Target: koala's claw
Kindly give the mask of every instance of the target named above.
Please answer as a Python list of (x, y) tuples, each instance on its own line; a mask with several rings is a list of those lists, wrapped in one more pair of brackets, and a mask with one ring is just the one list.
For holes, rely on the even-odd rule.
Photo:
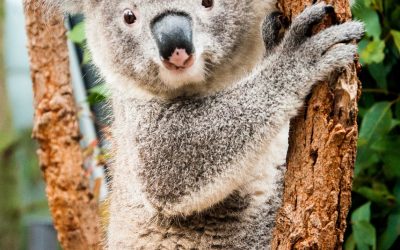
[(288, 34), (285, 39), (285, 43), (287, 47), (295, 47), (299, 45), (303, 42), (309, 37), (308, 35), (313, 26), (318, 23), (321, 22), (324, 17), (328, 14), (332, 13), (334, 10), (333, 6), (328, 5), (323, 2), (321, 2), (306, 8), (299, 16), (294, 19), (293, 23), (290, 28)]
[(354, 61), (357, 50), (357, 45), (353, 44), (345, 44), (341, 43), (337, 44), (327, 51), (318, 64), (317, 67), (318, 76), (319, 80), (322, 80), (328, 76), (334, 71), (338, 69), (347, 67), (349, 65)]
[(365, 31), (363, 23), (356, 21), (350, 21), (343, 24), (333, 26), (326, 29), (315, 35), (308, 40), (305, 46), (309, 47), (310, 51), (313, 51), (320, 54), (325, 53), (329, 49), (336, 44), (341, 43), (348, 43), (354, 40), (360, 40), (363, 36)]
[(357, 45), (349, 44), (351, 41), (361, 39), (364, 33), (364, 25), (360, 22), (354, 21), (350, 21), (343, 24), (332, 26), (314, 35), (310, 36), (308, 33), (314, 25), (322, 21), (323, 18), (334, 11), (333, 7), (322, 3), (318, 3), (307, 8), (297, 17), (294, 20), (292, 25), (284, 38), (277, 54), (281, 56), (285, 56), (288, 60), (293, 62), (289, 65), (299, 65), (299, 75), (308, 75), (312, 72), (317, 72), (317, 78), (320, 79), (329, 75), (329, 73), (339, 68), (342, 68), (354, 61), (355, 54), (357, 53)]

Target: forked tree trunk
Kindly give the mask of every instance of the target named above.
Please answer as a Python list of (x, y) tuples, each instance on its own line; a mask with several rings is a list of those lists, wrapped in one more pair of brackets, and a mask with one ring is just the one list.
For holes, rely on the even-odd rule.
[[(314, 89), (302, 113), (292, 121), (291, 128), (290, 144), (287, 161), (287, 169), (283, 204), (278, 214), (274, 237), (272, 244), (272, 249), (341, 249), (346, 225), (346, 219), (351, 203), (351, 194), (353, 170), (356, 154), (356, 147), (358, 130), (357, 121), (358, 108), (357, 103), (361, 87), (356, 72), (356, 66), (352, 65), (351, 70), (332, 76), (330, 81), (317, 85)], [(314, 1), (307, 0), (279, 0), (279, 7), (290, 20)], [(334, 6), (337, 14), (335, 20), (341, 22), (351, 18), (349, 0), (341, 0), (335, 1), (331, 0), (327, 2)], [(327, 20), (325, 26), (333, 21)]]
[(69, 66), (68, 50), (66, 40), (66, 33), (61, 15), (47, 16), (45, 21), (41, 0), (25, 0), (26, 27), (29, 40), (28, 44), (34, 93), (35, 109), (33, 136), (39, 143), (38, 156), (47, 186), (46, 191), (54, 224), (58, 234), (58, 238), (63, 248), (67, 250), (77, 250), (98, 249), (101, 238), (97, 208), (97, 203), (88, 187), (88, 177), (83, 168), (83, 157), (80, 146), (80, 134), (78, 125), (77, 112), (72, 91)]

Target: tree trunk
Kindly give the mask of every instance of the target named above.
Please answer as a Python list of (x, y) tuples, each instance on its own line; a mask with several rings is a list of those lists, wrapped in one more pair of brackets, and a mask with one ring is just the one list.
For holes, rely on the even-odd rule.
[(76, 109), (73, 96), (69, 68), (69, 58), (66, 40), (66, 33), (61, 15), (45, 16), (42, 8), (43, 4), (42, 0), (25, 0), (26, 25), (29, 42), (28, 41), (35, 103), (35, 112), (33, 136), (39, 143), (38, 156), (47, 186), (46, 191), (52, 216), (55, 227), (58, 232), (58, 238), (63, 248), (76, 250), (99, 249), (101, 237), (97, 209), (97, 203), (90, 191), (88, 185), (88, 177), (83, 168), (83, 155), (79, 144), (80, 136)]
[[(356, 149), (358, 132), (357, 119), (358, 108), (357, 103), (361, 87), (356, 72), (357, 66), (353, 65), (350, 70), (333, 75), (330, 81), (319, 84), (315, 87), (302, 112), (299, 116), (292, 120), (289, 150), (287, 160), (287, 172), (285, 178), (285, 188), (282, 206), (278, 214), (274, 237), (272, 244), (272, 249), (341, 249), (344, 239), (344, 234), (346, 227), (346, 219), (351, 203), (351, 193), (354, 163), (356, 156)], [(309, 5), (314, 1), (306, 0), (293, 1), (287, 0), (279, 0), (278, 6), (290, 20), (303, 10), (305, 6)], [(340, 0), (338, 1), (326, 1), (335, 7), (337, 15), (324, 23), (325, 27), (334, 21), (342, 22), (351, 18), (349, 0)]]

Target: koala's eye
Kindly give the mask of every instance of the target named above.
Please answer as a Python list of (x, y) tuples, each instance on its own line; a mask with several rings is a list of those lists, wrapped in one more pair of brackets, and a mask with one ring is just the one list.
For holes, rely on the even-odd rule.
[(129, 9), (125, 9), (124, 12), (124, 19), (125, 23), (129, 25), (135, 23), (135, 22), (137, 19), (137, 18), (133, 11)]
[(214, 1), (212, 0), (202, 0), (202, 3), (203, 7), (207, 8), (208, 9), (213, 7), (213, 5)]

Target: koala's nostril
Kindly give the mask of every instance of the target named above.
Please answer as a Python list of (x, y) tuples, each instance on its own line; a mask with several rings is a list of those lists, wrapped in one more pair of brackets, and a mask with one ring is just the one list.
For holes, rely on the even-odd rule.
[(175, 51), (173, 53), (167, 60), (171, 63), (179, 67), (183, 67), (189, 58), (190, 56), (186, 51), (185, 49), (175, 49)]
[(188, 59), (194, 52), (194, 48), (192, 40), (193, 35), (192, 32), (192, 22), (191, 18), (187, 15), (183, 13), (167, 13), (157, 17), (152, 23), (151, 26), (151, 30), (159, 51), (160, 56), (166, 61), (178, 67), (183, 67), (184, 61)]
[(183, 70), (189, 68), (193, 65), (195, 61), (195, 57), (193, 54), (189, 54), (183, 49), (176, 49), (172, 55), (167, 59), (163, 59), (162, 61), (165, 67), (170, 70)]

